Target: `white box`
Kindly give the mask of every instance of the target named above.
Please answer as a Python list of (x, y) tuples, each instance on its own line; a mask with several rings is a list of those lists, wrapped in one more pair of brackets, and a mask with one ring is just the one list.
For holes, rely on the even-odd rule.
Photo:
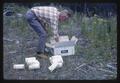
[(59, 55), (63, 56), (74, 55), (75, 51), (74, 46), (68, 46), (66, 47), (60, 47), (54, 48), (54, 55)]
[(40, 67), (40, 62), (34, 57), (28, 57), (30, 58), (25, 58), (25, 61), (28, 67), (28, 69), (39, 69)]
[(31, 69), (39, 69), (40, 67), (40, 63), (36, 63), (28, 65), (28, 68)]
[(56, 63), (56, 62), (59, 63), (63, 63), (63, 61), (62, 56), (58, 55), (54, 55), (56, 56), (51, 56), (49, 59), (51, 64)]
[(28, 57), (30, 58), (25, 58), (25, 61), (36, 60), (36, 57)]
[[(74, 55), (75, 53), (75, 47), (76, 43), (78, 40), (74, 35), (71, 39), (70, 41), (68, 37), (69, 36), (65, 36), (61, 37), (60, 35), (59, 39), (63, 39), (61, 40), (60, 41), (53, 44), (49, 43), (46, 43), (46, 47), (51, 48), (51, 51), (53, 55), (58, 55), (65, 56)], [(64, 38), (65, 38), (65, 39), (64, 40)]]
[(13, 67), (13, 69), (24, 69), (25, 67), (25, 65), (23, 64), (14, 64)]
[(49, 58), (51, 64), (52, 65), (47, 68), (52, 72), (54, 69), (59, 68), (63, 66), (63, 61), (62, 56), (58, 55), (54, 55), (56, 56), (53, 56)]
[(39, 61), (34, 57), (28, 57), (30, 58), (25, 58), (25, 61), (27, 65), (29, 65), (35, 63), (39, 63)]

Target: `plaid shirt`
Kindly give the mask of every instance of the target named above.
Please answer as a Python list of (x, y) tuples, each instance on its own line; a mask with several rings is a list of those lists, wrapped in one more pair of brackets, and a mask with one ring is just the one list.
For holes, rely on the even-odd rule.
[(61, 13), (57, 10), (58, 9), (54, 7), (42, 6), (40, 7), (34, 7), (30, 9), (35, 13), (35, 14), (38, 18), (39, 19), (49, 24), (53, 30), (52, 29), (54, 36), (54, 38), (58, 36), (58, 25), (59, 13)]

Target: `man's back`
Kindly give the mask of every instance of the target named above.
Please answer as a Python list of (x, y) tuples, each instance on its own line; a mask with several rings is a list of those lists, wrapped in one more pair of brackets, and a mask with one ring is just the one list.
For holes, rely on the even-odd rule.
[(32, 12), (33, 10), (34, 12), (35, 13), (37, 17), (42, 17), (51, 19), (59, 16), (59, 12), (57, 8), (55, 7), (53, 7), (49, 6), (51, 7), (47, 6), (37, 6), (39, 7), (35, 7), (31, 8)]

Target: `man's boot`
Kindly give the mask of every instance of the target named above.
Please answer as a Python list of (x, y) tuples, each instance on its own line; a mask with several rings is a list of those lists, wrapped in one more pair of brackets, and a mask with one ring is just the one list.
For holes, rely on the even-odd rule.
[(37, 52), (37, 57), (39, 58), (48, 59), (48, 56), (45, 54), (41, 52)]

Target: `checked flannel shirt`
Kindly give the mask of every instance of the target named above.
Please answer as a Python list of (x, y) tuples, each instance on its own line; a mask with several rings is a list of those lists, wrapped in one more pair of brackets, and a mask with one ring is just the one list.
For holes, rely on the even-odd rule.
[(53, 30), (52, 29), (54, 36), (55, 39), (58, 35), (59, 37), (58, 32), (58, 25), (59, 13), (60, 13), (57, 8), (53, 7), (45, 6), (41, 6), (39, 7), (35, 7), (31, 8), (31, 9), (38, 18), (39, 19), (41, 20), (42, 17), (42, 21), (46, 21), (46, 23), (48, 23)]

